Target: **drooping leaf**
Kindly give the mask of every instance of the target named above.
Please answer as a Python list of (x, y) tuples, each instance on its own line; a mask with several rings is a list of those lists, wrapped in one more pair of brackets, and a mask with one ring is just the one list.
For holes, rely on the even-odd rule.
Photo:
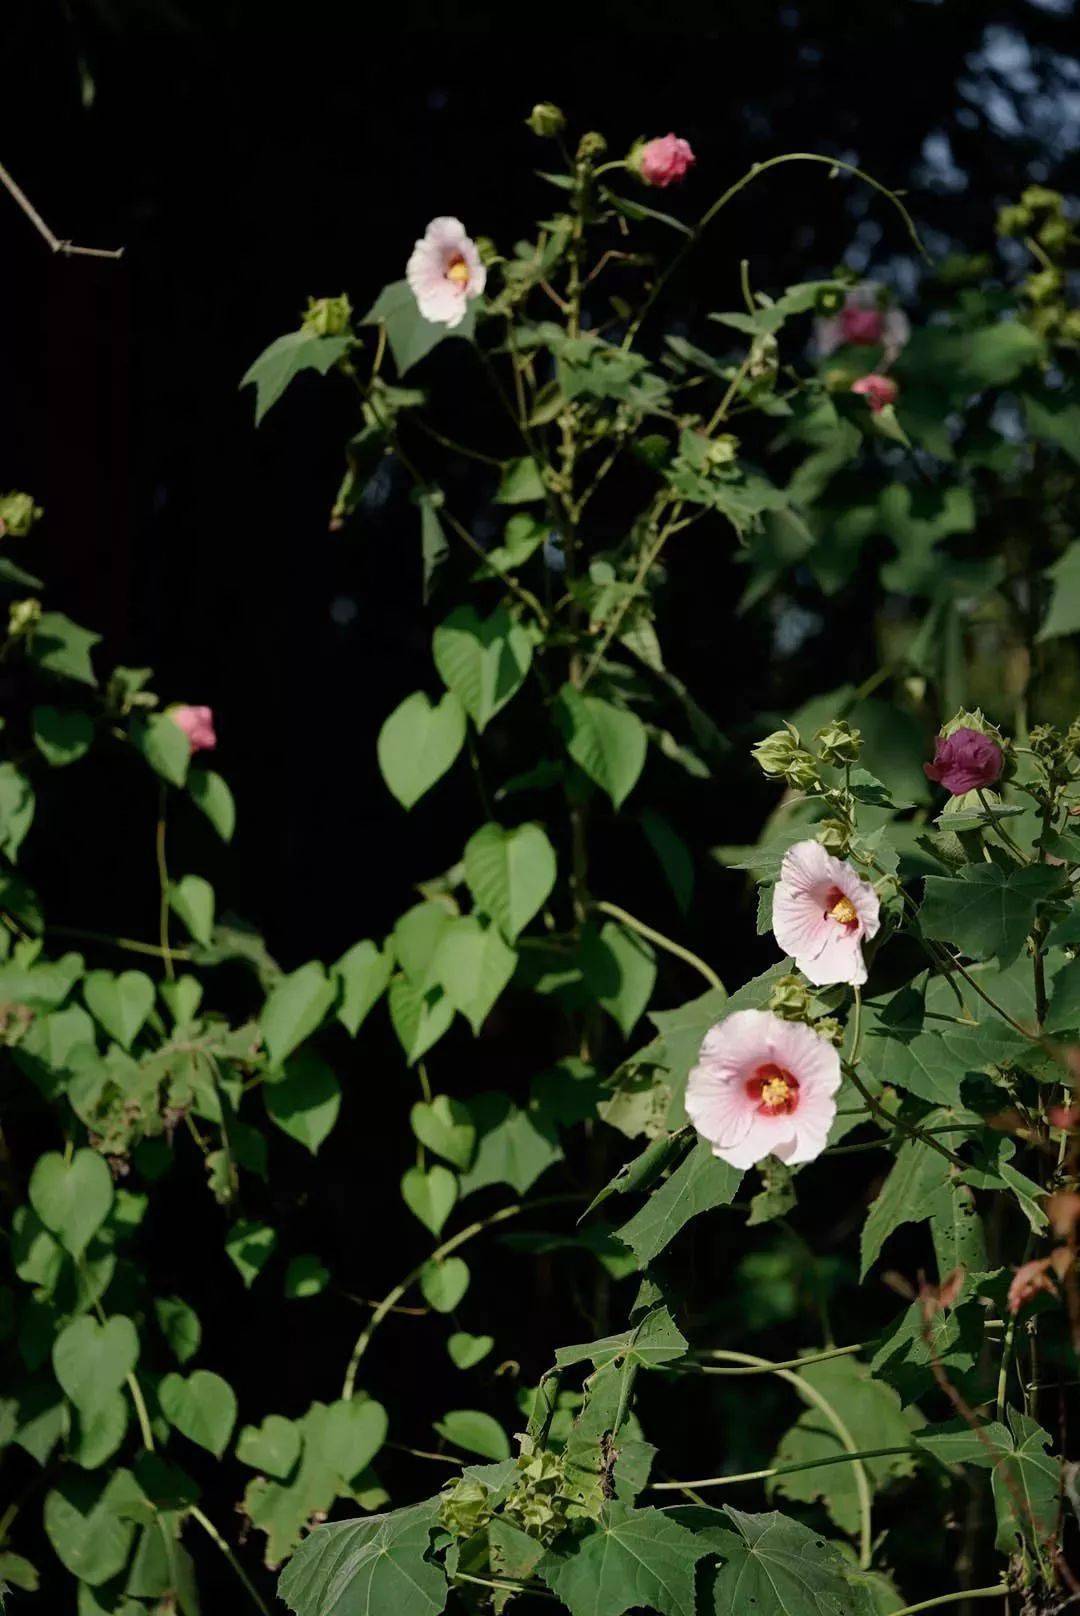
[(55, 1234), (65, 1249), (75, 1258), (80, 1258), (108, 1215), (114, 1199), (113, 1181), (106, 1162), (97, 1152), (85, 1148), (76, 1151), (69, 1162), (59, 1152), (48, 1152), (39, 1157), (31, 1176), (28, 1193), (31, 1205), (44, 1227)]
[(441, 1437), (452, 1445), (493, 1461), (507, 1460), (511, 1452), (509, 1439), (502, 1427), (491, 1415), (479, 1410), (452, 1410), (434, 1423), (434, 1428)]
[(201, 1340), (201, 1324), (195, 1311), (178, 1296), (155, 1297), (154, 1312), (160, 1329), (175, 1357), (182, 1364), (187, 1362), (197, 1353)]
[(147, 715), (137, 714), (132, 721), (130, 730), (132, 743), (157, 774), (171, 785), (181, 788), (186, 784), (191, 755), (191, 743), (187, 735), (168, 713), (152, 713)]
[(131, 970), (116, 975), (106, 969), (89, 972), (83, 981), (83, 996), (89, 1009), (101, 1026), (126, 1050), (130, 1048), (153, 1008), (154, 1000), (154, 983), (142, 972)]
[(643, 1207), (631, 1220), (617, 1231), (618, 1238), (633, 1250), (641, 1266), (646, 1266), (663, 1250), (686, 1223), (700, 1214), (731, 1203), (742, 1179), (742, 1173), (714, 1156), (708, 1142), (699, 1140), (692, 1152), (659, 1188), (653, 1190)]
[(427, 1169), (412, 1166), (403, 1176), (401, 1183), (402, 1196), (411, 1212), (436, 1236), (440, 1233), (457, 1199), (458, 1193), (458, 1181), (454, 1174), (439, 1163)]
[(97, 1587), (119, 1573), (127, 1562), (135, 1535), (135, 1523), (124, 1513), (125, 1507), (141, 1498), (141, 1492), (129, 1470), (116, 1470), (107, 1480), (79, 1473), (65, 1475), (46, 1496), (44, 1504), (44, 1523), (46, 1532), (61, 1562), (71, 1574), (92, 1587)]
[(342, 984), (341, 996), (337, 1011), (338, 1019), (354, 1037), (370, 1010), (385, 991), (391, 973), (392, 965), (389, 955), (381, 951), (373, 941), (365, 939), (353, 946), (332, 966), (332, 973)]
[(283, 1079), (264, 1083), (262, 1090), (267, 1111), (271, 1119), (280, 1129), (315, 1155), (333, 1128), (340, 1110), (341, 1089), (337, 1079), (328, 1065), (311, 1051), (300, 1051), (286, 1061)]
[(454, 1004), (438, 986), (425, 990), (417, 986), (404, 975), (398, 974), (389, 982), (388, 999), (391, 1022), (410, 1066), (421, 1059), (449, 1028), (454, 1016)]
[(233, 1225), (225, 1241), (225, 1252), (238, 1271), (245, 1286), (250, 1287), (271, 1257), (276, 1245), (277, 1236), (273, 1228), (252, 1219), (239, 1219)]
[(47, 762), (54, 767), (66, 766), (76, 761), (86, 754), (93, 740), (94, 728), (93, 720), (88, 714), (75, 710), (60, 710), (50, 706), (34, 707), (31, 717), (34, 743)]
[(416, 1102), (410, 1113), (410, 1123), (415, 1136), (430, 1150), (461, 1170), (467, 1169), (471, 1161), (476, 1140), (476, 1129), (467, 1104), (445, 1095), (437, 1095), (429, 1102)]
[(646, 1008), (651, 997), (657, 974), (654, 951), (650, 945), (636, 933), (614, 921), (608, 921), (599, 932), (590, 930), (584, 938), (580, 953), (587, 987), (600, 1005), (610, 1014), (625, 1036), (629, 1037)]
[(474, 1034), (478, 1035), (492, 1008), (512, 977), (518, 956), (506, 941), (499, 927), (489, 921), (470, 915), (454, 919), (441, 936), (432, 970), (450, 1002), (469, 1022)]
[(211, 770), (190, 768), (187, 777), (187, 790), (192, 799), (225, 842), (231, 841), (235, 829), (236, 815), (235, 803), (230, 788), (221, 775)]
[(581, 694), (574, 686), (566, 684), (559, 693), (555, 716), (569, 754), (587, 776), (609, 796), (617, 809), (626, 798), (642, 773), (647, 750), (647, 734), (641, 720), (633, 713), (614, 706), (602, 698)]
[(467, 1103), (477, 1132), (476, 1150), (471, 1167), (460, 1177), (460, 1194), (464, 1196), (492, 1184), (507, 1183), (522, 1196), (549, 1166), (563, 1157), (554, 1128), (538, 1107), (519, 1108), (502, 1092), (476, 1096)]
[(97, 683), (90, 656), (93, 647), (100, 642), (102, 637), (77, 625), (62, 613), (46, 612), (41, 615), (29, 640), (28, 655), (39, 667), (63, 677), (92, 686)]
[(57, 1338), (52, 1349), (53, 1368), (61, 1387), (83, 1415), (91, 1415), (117, 1392), (134, 1368), (139, 1356), (138, 1334), (130, 1318), (116, 1314), (104, 1323), (89, 1315), (84, 1315), (67, 1325)]
[(437, 1312), (446, 1314), (454, 1312), (467, 1292), (471, 1278), (467, 1264), (459, 1257), (450, 1256), (426, 1263), (420, 1273), (420, 1288), (426, 1302)]
[(265, 1417), (260, 1427), (246, 1426), (239, 1433), (236, 1446), (236, 1458), (244, 1464), (279, 1479), (287, 1477), (300, 1455), (302, 1439), (300, 1429), (295, 1422), (279, 1415), (272, 1414)]
[(387, 285), (362, 320), (362, 324), (383, 323), (399, 376), (403, 376), (441, 342), (450, 338), (473, 339), (476, 319), (476, 301), (469, 302), (460, 324), (452, 328), (445, 324), (428, 321), (420, 313), (415, 296), (405, 279)]
[(200, 876), (188, 874), (171, 885), (169, 892), (169, 904), (194, 939), (205, 946), (210, 945), (213, 929), (215, 905), (214, 891), (210, 883)]

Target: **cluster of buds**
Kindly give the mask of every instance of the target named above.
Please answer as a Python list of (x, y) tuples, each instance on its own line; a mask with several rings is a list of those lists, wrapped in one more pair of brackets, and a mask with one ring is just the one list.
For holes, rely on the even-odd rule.
[(519, 1477), (505, 1499), (502, 1513), (514, 1524), (531, 1537), (546, 1544), (552, 1542), (567, 1524), (568, 1481), (563, 1457), (541, 1446), (525, 1433), (519, 1437), (521, 1449), (517, 1462)]
[(767, 1008), (784, 1021), (802, 1022), (812, 1027), (816, 1034), (837, 1047), (842, 1044), (844, 1037), (844, 1027), (835, 1017), (829, 1016), (815, 1018), (813, 1012), (814, 990), (805, 978), (795, 972), (778, 978), (773, 984)]
[(751, 750), (753, 756), (766, 775), (782, 778), (794, 789), (806, 793), (821, 792), (825, 789), (821, 773), (822, 768), (845, 768), (858, 761), (861, 752), (862, 740), (860, 731), (843, 720), (836, 719), (820, 728), (813, 737), (816, 753), (803, 746), (799, 732), (790, 724), (785, 722), (784, 728), (768, 735)]
[(32, 496), (23, 492), (11, 492), (0, 496), (0, 537), (8, 535), (15, 537), (26, 537), (43, 514), (42, 508), (35, 504)]
[(821, 762), (830, 767), (844, 767), (858, 762), (862, 748), (861, 732), (843, 720), (834, 720), (816, 731), (814, 740)]
[(307, 307), (302, 316), (302, 330), (319, 337), (345, 335), (351, 330), (352, 306), (347, 293), (335, 297), (309, 298)]
[(479, 1480), (460, 1477), (441, 1491), (438, 1522), (452, 1537), (463, 1540), (472, 1536), (490, 1521), (494, 1513), (491, 1503), (491, 1490)]
[(1080, 239), (1066, 213), (1062, 194), (1041, 186), (1032, 186), (1025, 190), (1019, 203), (1006, 206), (999, 211), (997, 226), (1000, 235), (1023, 239), (1041, 265), (1025, 279), (1021, 289), (1031, 307), (1026, 322), (1042, 336), (1069, 346), (1080, 344), (1080, 310), (1067, 305), (1067, 255)]

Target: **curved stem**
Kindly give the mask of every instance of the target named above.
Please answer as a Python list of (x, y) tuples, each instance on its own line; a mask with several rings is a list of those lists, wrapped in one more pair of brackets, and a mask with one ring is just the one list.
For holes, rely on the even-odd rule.
[(1002, 1582), (997, 1585), (975, 1589), (960, 1590), (907, 1606), (895, 1612), (893, 1616), (913, 1616), (917, 1613), (955, 1603), (1004, 1596), (1011, 1592), (1008, 1582)]
[(593, 900), (592, 908), (611, 916), (667, 952), (691, 965), (714, 988), (723, 991), (723, 983), (714, 971), (693, 952), (637, 919), (619, 906), (603, 900)]
[[(864, 1349), (865, 1343), (827, 1349), (795, 1359), (780, 1361), (757, 1360), (752, 1366), (704, 1368), (703, 1372), (723, 1376), (752, 1376), (787, 1369), (797, 1370), (801, 1367), (859, 1353)], [(727, 1356), (724, 1352), (714, 1353), (713, 1349), (703, 1349), (696, 1357)]]
[(471, 1224), (444, 1242), (405, 1275), (377, 1305), (370, 1320), (357, 1339), (344, 1378), (342, 1396), (346, 1402), (353, 1397), (358, 1366), (376, 1330), (412, 1285), (418, 1281), (423, 1270), (429, 1263), (440, 1261), (489, 1228), (529, 1211), (545, 1206), (582, 1200), (582, 1196), (575, 1194), (562, 1194), (542, 1198), (526, 1203), (515, 1203)]
[(263, 1616), (271, 1616), (271, 1612), (225, 1539), (213, 1523), (198, 1506), (192, 1505), (187, 1512), (200, 1525), (226, 1558)]
[(1026, 864), (1030, 862), (1027, 856), (1004, 827), (1001, 821), (982, 788), (977, 788), (977, 794), (980, 802), (992, 826), (1006, 846), (1013, 852), (1022, 863)]
[[(772, 1372), (792, 1386), (805, 1401), (818, 1409), (828, 1419), (846, 1452), (823, 1462), (852, 1462), (860, 1515), (860, 1567), (868, 1570), (872, 1556), (872, 1496), (868, 1475), (861, 1461), (863, 1457), (841, 1416), (822, 1393), (801, 1375), (754, 1355), (714, 1348), (712, 1356), (731, 1362), (748, 1365)], [(757, 1479), (814, 1467), (821, 1460), (792, 1467), (783, 1466), (757, 1476), (740, 1479)], [(868, 1457), (885, 1456), (884, 1450), (875, 1450), (864, 1455)], [(911, 1451), (907, 1447), (900, 1449), (889, 1449), (889, 1453)], [(699, 1487), (707, 1483), (692, 1481), (691, 1486)]]
[(893, 1446), (879, 1449), (847, 1451), (789, 1465), (771, 1467), (751, 1472), (685, 1481), (671, 1481), (651, 1484), (649, 1491), (696, 1489), (740, 1484), (803, 1472), (834, 1464), (851, 1463), (861, 1468), (861, 1460), (912, 1453), (909, 1447)]
[(688, 242), (673, 258), (650, 292), (636, 318), (630, 325), (623, 343), (624, 349), (630, 347), (639, 328), (671, 278), (697, 243), (706, 228), (726, 204), (756, 178), (770, 169), (789, 162), (809, 161), (852, 174), (886, 197), (897, 208), (918, 251), (926, 261), (930, 261), (910, 214), (897, 194), (854, 165), (816, 153), (795, 152), (780, 155), (754, 165), (707, 209), (695, 227)]

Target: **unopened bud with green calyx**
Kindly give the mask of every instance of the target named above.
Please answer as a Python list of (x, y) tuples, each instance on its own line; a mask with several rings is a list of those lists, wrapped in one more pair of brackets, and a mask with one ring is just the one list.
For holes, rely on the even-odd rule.
[(772, 988), (768, 1007), (775, 1014), (785, 1020), (797, 1021), (806, 1019), (811, 1001), (811, 995), (806, 981), (798, 975), (789, 974), (777, 979)]
[(842, 1044), (844, 1037), (844, 1028), (836, 1018), (830, 1017), (823, 1017), (812, 1024), (814, 1032), (831, 1044), (838, 1047)]
[(493, 1511), (490, 1505), (490, 1491), (482, 1482), (462, 1477), (444, 1489), (441, 1495), (438, 1519), (440, 1524), (453, 1536), (459, 1538), (469, 1538), (492, 1518)]
[(42, 617), (42, 606), (39, 599), (33, 597), (12, 602), (9, 609), (8, 634), (13, 638), (26, 635), (32, 632)]
[(810, 753), (800, 749), (796, 751), (783, 772), (786, 780), (793, 789), (803, 792), (811, 792), (819, 789), (822, 784), (818, 763)]
[(528, 128), (540, 138), (555, 138), (566, 128), (566, 118), (561, 109), (549, 101), (535, 104), (525, 122)]
[(729, 465), (737, 458), (739, 446), (739, 439), (733, 434), (728, 433), (709, 440), (706, 452), (706, 460), (711, 467), (719, 467)]
[(829, 853), (839, 857), (845, 856), (849, 850), (852, 834), (851, 825), (843, 819), (829, 817), (819, 822), (816, 833), (816, 839)]
[(1031, 731), (1029, 738), (1031, 749), (1039, 757), (1050, 762), (1060, 760), (1066, 748), (1066, 742), (1060, 733), (1052, 725), (1036, 725)]
[(861, 732), (842, 720), (835, 720), (816, 731), (815, 742), (820, 758), (826, 765), (834, 767), (856, 763), (861, 753), (862, 741)]
[(347, 294), (343, 293), (337, 297), (310, 298), (302, 320), (302, 329), (314, 335), (321, 336), (338, 336), (346, 334), (350, 329), (353, 308)]
[(0, 496), (0, 537), (9, 534), (14, 537), (23, 537), (29, 534), (35, 524), (43, 514), (42, 508), (36, 505), (32, 496), (25, 492), (13, 492)]
[(607, 149), (607, 141), (603, 135), (595, 131), (588, 131), (582, 137), (577, 148), (577, 162), (582, 163), (590, 163), (603, 156)]
[(753, 747), (751, 754), (766, 775), (775, 776), (783, 774), (800, 747), (798, 732), (789, 727), (771, 733)]

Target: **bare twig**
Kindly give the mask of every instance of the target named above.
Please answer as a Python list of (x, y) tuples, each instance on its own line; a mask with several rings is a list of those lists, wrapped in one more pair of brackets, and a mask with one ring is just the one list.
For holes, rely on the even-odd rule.
[(112, 250), (77, 245), (68, 240), (57, 237), (30, 200), (5, 168), (0, 163), (0, 181), (26, 216), (46, 242), (53, 253), (62, 256), (83, 256), (114, 260), (119, 260), (124, 254), (124, 248)]

